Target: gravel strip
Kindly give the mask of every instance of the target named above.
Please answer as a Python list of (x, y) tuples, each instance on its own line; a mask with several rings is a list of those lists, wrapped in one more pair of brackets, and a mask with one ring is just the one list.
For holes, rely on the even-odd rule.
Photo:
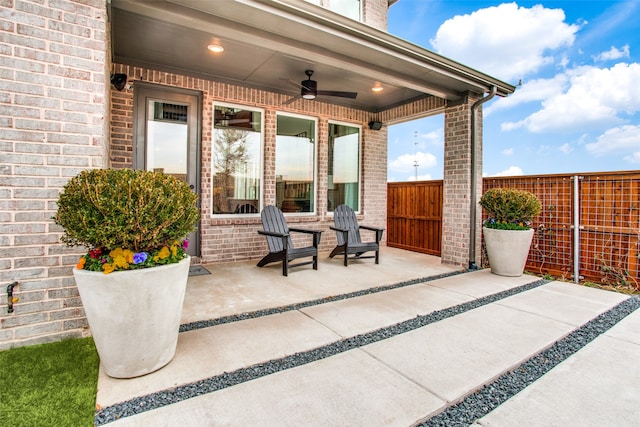
[[(549, 280), (537, 280), (527, 284), (434, 312), (370, 332), (343, 339), (319, 348), (250, 366), (192, 383), (142, 396), (104, 408), (96, 412), (95, 425), (103, 425), (124, 417), (128, 417), (147, 411), (182, 401), (187, 399), (219, 390), (268, 375), (317, 361), (322, 359), (399, 335), (508, 297), (547, 284)], [(369, 292), (363, 291), (363, 295)]]
[(428, 282), (469, 272), (469, 270), (465, 271), (458, 271), (405, 281), (394, 284), (375, 287), (358, 291), (297, 303), (284, 306), (266, 309), (226, 316), (214, 319), (193, 322), (180, 325), (179, 332), (183, 332), (205, 328), (222, 324), (229, 323), (275, 314), (291, 311), (335, 301), (344, 300), (352, 298), (385, 291)]
[(636, 296), (626, 300), (577, 329), (564, 338), (558, 341), (550, 348), (529, 359), (513, 370), (503, 375), (496, 380), (440, 413), (419, 424), (420, 427), (437, 427), (469, 426), (524, 389), (556, 366), (581, 349), (600, 335), (604, 333), (624, 318), (640, 307), (640, 298)]

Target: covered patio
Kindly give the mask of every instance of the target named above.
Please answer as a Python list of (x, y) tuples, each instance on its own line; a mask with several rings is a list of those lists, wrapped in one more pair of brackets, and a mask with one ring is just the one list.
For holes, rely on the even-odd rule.
[(635, 360), (640, 353), (640, 299), (574, 284), (542, 280), (536, 276), (502, 277), (485, 270), (466, 272), (441, 264), (437, 257), (383, 247), (379, 266), (367, 259), (344, 267), (340, 261), (322, 257), (317, 272), (306, 266), (291, 270), (289, 277), (282, 277), (279, 265), (260, 269), (251, 262), (207, 265), (212, 274), (190, 276), (176, 355), (172, 362), (154, 373), (131, 379), (113, 379), (101, 372), (98, 385), (96, 425), (322, 426), (331, 425), (401, 426), (418, 425), (546, 425), (636, 425), (637, 394), (630, 392), (640, 380), (639, 367), (610, 360)]
[[(110, 3), (112, 72), (128, 83), (111, 92), (112, 109), (110, 150), (112, 168), (149, 168), (145, 158), (144, 102), (144, 87), (153, 88), (156, 100), (160, 91), (184, 91), (198, 97), (198, 121), (191, 135), (200, 132), (200, 139), (191, 144), (186, 179), (200, 196), (202, 223), (192, 239), (193, 256), (202, 264), (255, 259), (265, 242), (255, 239), (259, 211), (266, 205), (276, 205), (306, 227), (323, 230), (332, 221), (333, 207), (346, 202), (343, 181), (349, 176), (349, 202), (362, 220), (374, 224), (386, 223), (387, 126), (431, 115), (444, 115), (444, 206), (442, 262), (464, 268), (479, 262), (480, 234), (476, 199), (481, 187), (482, 104), (495, 97), (505, 97), (516, 91), (514, 86), (386, 32), (386, 13), (393, 0), (364, 1), (361, 22), (312, 3), (298, 0), (211, 2), (188, 0), (141, 2), (114, 0)], [(217, 134), (228, 126), (240, 128), (247, 122), (256, 128), (252, 136), (264, 138), (264, 154), (256, 155), (258, 175), (251, 177), (251, 191), (240, 192), (242, 179), (235, 177), (219, 184), (227, 171), (217, 168), (216, 152), (222, 152)], [(308, 134), (317, 153), (308, 176), (289, 178), (281, 139)], [(358, 135), (358, 163), (330, 147), (333, 122), (350, 127), (345, 134)], [(308, 133), (279, 122), (289, 113), (313, 122)], [(253, 206), (252, 214), (235, 212), (238, 199)], [(347, 174), (334, 170), (334, 156), (345, 162)], [(333, 246), (333, 235), (322, 240), (323, 251)], [(227, 108), (245, 109), (231, 114)], [(376, 9), (384, 19), (374, 19)], [(296, 170), (309, 166), (294, 164)], [(253, 119), (238, 115), (248, 113)]]

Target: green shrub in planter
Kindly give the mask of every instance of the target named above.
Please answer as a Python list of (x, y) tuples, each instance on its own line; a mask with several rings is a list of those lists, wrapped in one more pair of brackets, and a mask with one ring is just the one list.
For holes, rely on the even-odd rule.
[(90, 249), (89, 253), (82, 257), (77, 268), (108, 273), (112, 271), (142, 268), (177, 262), (186, 257), (185, 249), (189, 243), (183, 238), (194, 229), (199, 219), (199, 210), (196, 204), (197, 197), (186, 183), (170, 175), (149, 171), (122, 169), (95, 169), (81, 172), (66, 184), (58, 200), (58, 210), (54, 218), (55, 223), (63, 227), (64, 233), (61, 240), (69, 246), (82, 245)]
[(486, 191), (482, 196), (479, 202), (481, 206), (489, 215), (488, 219), (482, 224), (487, 228), (513, 230), (526, 230), (531, 228), (531, 221), (542, 211), (542, 205), (539, 199), (533, 194), (527, 191), (508, 188), (493, 188)]

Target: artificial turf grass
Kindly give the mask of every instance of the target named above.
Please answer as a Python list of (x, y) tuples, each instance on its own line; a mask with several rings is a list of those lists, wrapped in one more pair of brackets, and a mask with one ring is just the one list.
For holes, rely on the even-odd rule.
[(94, 420), (99, 364), (99, 360), (92, 337), (17, 348), (0, 352), (0, 425), (4, 427), (23, 426), (94, 426)]

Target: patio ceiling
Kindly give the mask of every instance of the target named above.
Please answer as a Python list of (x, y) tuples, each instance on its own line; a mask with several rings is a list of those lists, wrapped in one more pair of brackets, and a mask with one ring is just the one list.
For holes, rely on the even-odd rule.
[[(356, 99), (319, 96), (318, 100), (376, 112), (431, 95), (454, 101), (463, 97), (466, 92), (487, 93), (495, 85), (499, 96), (506, 96), (516, 90), (513, 86), (408, 42), (310, 3), (297, 0), (275, 0), (267, 1), (245, 0), (210, 1), (204, 0), (157, 0), (147, 1), (111, 0), (113, 62), (149, 67), (296, 96), (301, 92), (286, 79), (298, 82), (306, 79), (305, 70), (313, 70), (318, 89), (324, 91), (349, 91), (359, 93)], [(206, 49), (211, 43), (224, 46), (224, 52), (215, 55)], [(370, 90), (378, 82), (385, 90), (376, 93)]]

